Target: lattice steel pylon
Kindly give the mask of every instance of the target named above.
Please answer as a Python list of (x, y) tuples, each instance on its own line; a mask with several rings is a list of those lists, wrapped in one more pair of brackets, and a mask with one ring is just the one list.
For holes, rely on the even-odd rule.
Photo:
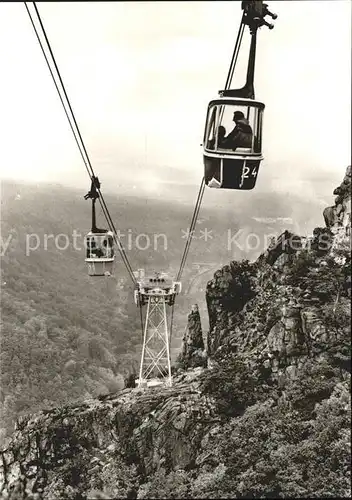
[(170, 334), (168, 326), (167, 307), (173, 305), (176, 296), (181, 290), (181, 283), (170, 280), (166, 275), (158, 274), (152, 277), (145, 277), (144, 273), (141, 269), (137, 277), (137, 288), (135, 292), (135, 301), (138, 306), (147, 305), (143, 336), (143, 342), (139, 374), (137, 382), (138, 387), (143, 387), (164, 384), (168, 386), (172, 385), (170, 350)]

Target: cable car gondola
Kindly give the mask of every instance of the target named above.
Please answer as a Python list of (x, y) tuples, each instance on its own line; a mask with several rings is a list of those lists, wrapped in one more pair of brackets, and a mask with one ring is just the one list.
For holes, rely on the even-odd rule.
[[(254, 90), (254, 76), (257, 29), (261, 26), (265, 25), (271, 29), (273, 26), (263, 19), (267, 14), (276, 20), (276, 15), (268, 11), (267, 5), (260, 1), (244, 1), (242, 4), (243, 14), (230, 67), (225, 86), (225, 90), (219, 91), (219, 97), (210, 101), (208, 106), (203, 141), (204, 180), (208, 187), (216, 188), (250, 190), (255, 187), (260, 164), (263, 159), (262, 148), (262, 134), (263, 116), (265, 104), (255, 99)], [(245, 25), (249, 26), (251, 40), (247, 72), (247, 78), (244, 87), (237, 89), (229, 89), (232, 79), (241, 43)]]
[[(213, 100), (209, 102), (204, 140), (204, 153), (205, 181), (209, 187), (219, 187), (227, 189), (252, 189), (255, 185), (260, 163), (263, 158), (261, 145), (262, 141), (262, 129), (263, 113), (265, 105), (261, 102), (243, 98), (227, 97)], [(235, 126), (240, 132), (233, 137), (230, 135)], [(243, 123), (243, 131), (240, 130)]]
[(92, 198), (92, 229), (85, 237), (86, 256), (85, 261), (88, 265), (88, 272), (89, 276), (109, 276), (112, 274), (114, 258), (114, 233), (105, 229), (100, 229), (96, 227), (95, 201), (100, 197), (97, 188), (100, 189), (100, 184), (97, 177), (92, 177), (92, 182), (90, 191), (85, 195), (85, 199)]

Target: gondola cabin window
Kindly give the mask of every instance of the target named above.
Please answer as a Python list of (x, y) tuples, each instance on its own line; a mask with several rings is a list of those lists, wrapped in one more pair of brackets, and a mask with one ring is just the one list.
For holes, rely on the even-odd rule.
[(113, 233), (109, 231), (102, 233), (95, 233), (91, 232), (85, 237), (86, 253), (86, 258), (85, 260), (88, 265), (88, 274), (91, 276), (98, 276), (111, 275), (112, 273), (114, 258), (114, 252), (113, 243), (114, 245)]
[(86, 259), (99, 259), (103, 258), (108, 259), (112, 259), (114, 256), (113, 241), (113, 237), (109, 234), (90, 234), (86, 236)]
[(234, 99), (215, 100), (209, 104), (207, 118), (204, 141), (204, 147), (205, 151), (227, 155), (261, 155), (262, 145), (262, 117), (264, 106), (263, 104), (255, 101)]

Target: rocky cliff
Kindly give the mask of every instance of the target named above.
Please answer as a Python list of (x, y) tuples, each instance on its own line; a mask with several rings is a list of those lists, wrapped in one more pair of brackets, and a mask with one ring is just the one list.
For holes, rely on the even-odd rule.
[(190, 315), (173, 388), (127, 389), (100, 399), (47, 411), (19, 420), (9, 447), (1, 453), (1, 498), (50, 498), (233, 498), (350, 497), (350, 274), (351, 172), (349, 168), (341, 185), (336, 191), (335, 205), (324, 211), (326, 227), (316, 229), (311, 238), (303, 238), (285, 231), (256, 262), (232, 262), (217, 272), (208, 284), (206, 296), (210, 326), (207, 336), (205, 357), (199, 314), (195, 307)]

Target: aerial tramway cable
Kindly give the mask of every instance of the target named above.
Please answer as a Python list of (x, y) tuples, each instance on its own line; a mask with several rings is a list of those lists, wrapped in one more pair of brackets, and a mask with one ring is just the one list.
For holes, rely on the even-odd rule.
[[(89, 175), (92, 175), (89, 169), (89, 165), (83, 151), (78, 139), (67, 110), (54, 75), (52, 70), (47, 56), (35, 25), (33, 19), (26, 2), (24, 2), (28, 14), (30, 19), (38, 41), (41, 48), (48, 67), (53, 80), (60, 99), (70, 126), (72, 132), (86, 168)], [(33, 3), (35, 7), (36, 9), (35, 3)], [(38, 15), (39, 17), (39, 12)]]
[[(56, 62), (54, 55), (38, 10), (35, 2), (32, 2), (42, 31), (53, 63), (67, 103), (67, 107), (65, 105), (64, 100), (60, 91), (48, 58), (45, 52), (43, 45), (29, 9), (26, 2), (24, 2), (28, 14), (37, 38), (43, 53), (51, 75), (58, 93), (71, 129), (80, 152), (87, 171), (91, 179), (95, 178), (95, 174), (92, 166), (85, 146), (71, 105)], [(117, 235), (117, 232), (102, 194), (99, 188), (97, 188), (99, 195), (99, 201), (103, 212), (109, 226), (113, 233), (115, 242), (134, 285), (137, 284), (133, 271), (123, 247)], [(68, 107), (72, 117), (70, 118), (67, 108)], [(75, 126), (76, 130), (72, 124), (71, 118)]]
[[(231, 86), (234, 72), (237, 63), (239, 52), (241, 45), (244, 31), (245, 27), (243, 20), (244, 20), (244, 14), (243, 14), (239, 30), (237, 36), (233, 53), (228, 73), (225, 85), (224, 90), (229, 90)], [(225, 107), (222, 107), (219, 114), (218, 125), (222, 122), (223, 115)]]
[[(176, 281), (180, 281), (185, 265), (190, 247), (192, 240), (195, 226), (197, 221), (200, 208), (205, 188), (205, 180), (203, 176), (198, 194), (195, 207), (193, 214), (185, 247), (181, 261), (180, 267), (176, 277)], [(172, 305), (170, 325), (169, 342), (171, 346), (173, 328), (174, 306), (174, 302)]]
[(190, 226), (188, 230), (188, 235), (185, 246), (184, 252), (182, 257), (180, 266), (179, 270), (177, 274), (176, 281), (179, 281), (181, 278), (188, 254), (192, 240), (195, 226), (197, 221), (198, 216), (205, 188), (205, 182), (203, 176), (198, 194)]
[(244, 14), (243, 14), (239, 30), (238, 31), (237, 38), (235, 44), (235, 46), (232, 57), (228, 73), (224, 89), (227, 90), (230, 88), (232, 81), (234, 72), (238, 57), (244, 31), (245, 26), (243, 21), (244, 19)]

